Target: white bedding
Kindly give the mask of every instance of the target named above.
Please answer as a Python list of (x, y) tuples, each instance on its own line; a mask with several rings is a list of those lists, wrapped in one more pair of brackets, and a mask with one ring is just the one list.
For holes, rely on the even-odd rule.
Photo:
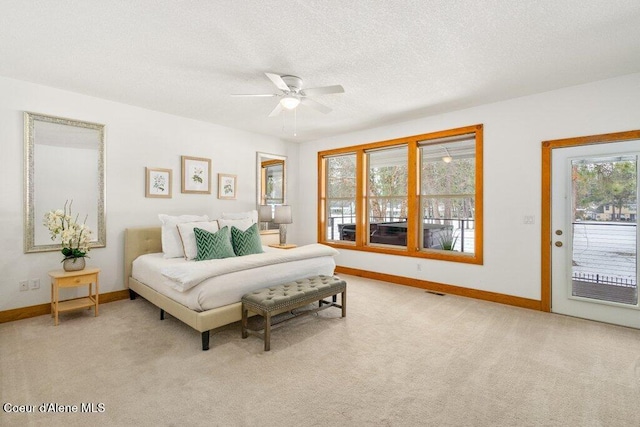
[[(158, 292), (195, 311), (203, 311), (238, 302), (244, 294), (252, 290), (318, 275), (333, 275), (335, 267), (334, 255), (328, 255), (294, 260), (284, 263), (269, 264), (238, 271), (234, 271), (207, 279), (182, 292), (175, 289), (176, 282), (167, 278), (163, 273), (171, 270), (180, 271), (187, 266), (192, 266), (206, 261), (195, 262), (177, 258), (165, 259), (162, 253), (141, 255), (133, 262), (132, 277), (138, 281), (150, 287)], [(274, 250), (282, 254), (289, 251), (264, 247), (266, 257), (280, 257), (277, 253), (273, 256)]]
[(162, 275), (171, 280), (173, 289), (184, 292), (207, 279), (230, 273), (258, 268), (269, 265), (289, 263), (289, 262), (326, 256), (334, 256), (339, 253), (333, 248), (320, 244), (311, 244), (288, 250), (268, 250), (263, 253), (219, 259), (214, 259), (185, 264), (167, 266), (161, 270)]

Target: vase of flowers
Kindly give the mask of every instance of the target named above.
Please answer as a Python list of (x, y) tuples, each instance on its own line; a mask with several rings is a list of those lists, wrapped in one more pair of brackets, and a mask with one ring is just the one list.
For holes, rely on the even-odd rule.
[(74, 257), (63, 259), (63, 269), (66, 271), (79, 271), (84, 269), (86, 266), (85, 256), (73, 258)]
[(63, 210), (53, 210), (46, 213), (44, 219), (44, 225), (49, 229), (52, 241), (60, 238), (62, 246), (61, 252), (65, 256), (62, 262), (64, 271), (76, 271), (84, 269), (86, 265), (85, 258), (90, 249), (89, 244), (91, 237), (91, 231), (86, 225), (87, 216), (82, 224), (78, 223), (78, 215), (73, 219), (71, 209), (72, 202), (66, 201)]

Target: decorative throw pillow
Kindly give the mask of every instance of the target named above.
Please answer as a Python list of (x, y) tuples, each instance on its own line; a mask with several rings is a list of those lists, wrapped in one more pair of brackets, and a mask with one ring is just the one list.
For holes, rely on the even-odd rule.
[(258, 221), (258, 211), (256, 210), (252, 210), (250, 211), (235, 213), (222, 213), (221, 218), (222, 219), (250, 219), (253, 223), (257, 223)]
[(251, 218), (233, 219), (224, 219), (220, 218), (218, 221), (220, 228), (227, 227), (231, 230), (233, 226), (243, 231), (249, 228), (254, 223)]
[(212, 233), (218, 231), (219, 229), (217, 221), (202, 221), (198, 222), (177, 223), (177, 226), (184, 250), (184, 255), (186, 260), (192, 260), (196, 258), (197, 254), (197, 247), (194, 229), (196, 227)]
[(209, 219), (207, 215), (200, 216), (196, 215), (188, 215), (174, 216), (163, 214), (159, 214), (158, 217), (162, 223), (161, 232), (161, 237), (163, 253), (163, 258), (168, 258), (185, 257), (184, 252), (177, 226), (178, 223), (201, 221), (208, 221)]
[(214, 259), (221, 259), (236, 256), (230, 241), (229, 228), (225, 227), (214, 233), (209, 232), (196, 227), (194, 231), (197, 247), (197, 256), (194, 260), (198, 261)]
[(244, 231), (236, 227), (232, 227), (231, 230), (233, 249), (237, 256), (241, 256), (260, 253), (263, 253), (262, 245), (257, 224), (254, 224)]

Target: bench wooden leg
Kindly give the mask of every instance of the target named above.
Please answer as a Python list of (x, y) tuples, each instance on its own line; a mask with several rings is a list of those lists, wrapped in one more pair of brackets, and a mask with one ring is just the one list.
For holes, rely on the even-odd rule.
[(346, 292), (346, 288), (342, 291), (341, 296), (342, 315), (342, 317), (346, 317), (347, 297)]
[(271, 324), (271, 314), (269, 313), (265, 313), (264, 318), (265, 323), (264, 336), (264, 351), (270, 351), (270, 346)]
[(248, 334), (247, 331), (248, 315), (248, 311), (243, 305), (242, 310), (242, 314), (241, 329), (242, 337), (243, 339), (247, 338)]

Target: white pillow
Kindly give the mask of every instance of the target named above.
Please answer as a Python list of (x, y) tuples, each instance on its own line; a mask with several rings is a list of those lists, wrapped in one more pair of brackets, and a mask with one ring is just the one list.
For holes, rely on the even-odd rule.
[(217, 221), (203, 221), (197, 222), (178, 223), (177, 226), (182, 243), (185, 259), (190, 260), (197, 258), (197, 245), (194, 230), (196, 227), (204, 230), (213, 233), (219, 230)]
[(250, 219), (253, 223), (257, 223), (258, 221), (258, 212), (257, 210), (253, 210), (251, 211), (236, 213), (222, 213), (222, 219)]
[(163, 258), (169, 258), (184, 257), (184, 253), (179, 233), (177, 227), (178, 223), (202, 221), (208, 221), (209, 219), (207, 215), (200, 216), (196, 215), (188, 215), (174, 216), (163, 214), (157, 215), (162, 223), (161, 237), (163, 253), (164, 253)]
[(230, 231), (233, 226), (243, 231), (245, 231), (255, 223), (249, 218), (245, 218), (241, 219), (219, 219), (218, 224), (221, 229), (228, 225)]

